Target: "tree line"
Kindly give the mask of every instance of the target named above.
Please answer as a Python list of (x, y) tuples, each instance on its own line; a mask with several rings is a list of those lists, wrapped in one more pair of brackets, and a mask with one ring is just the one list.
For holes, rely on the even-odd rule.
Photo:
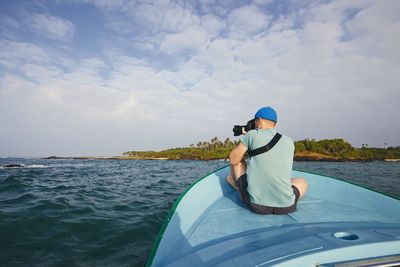
[(355, 148), (349, 143), (342, 139), (326, 139), (318, 141), (314, 139), (306, 139), (295, 142), (296, 153), (300, 154), (302, 152), (312, 152), (324, 155), (335, 157), (351, 159), (381, 160), (388, 159), (400, 159), (400, 146), (395, 147), (379, 148), (368, 147), (366, 143), (360, 148)]
[(161, 151), (130, 151), (123, 154), (126, 156), (141, 159), (161, 158), (174, 159), (206, 160), (223, 159), (227, 159), (231, 150), (238, 145), (240, 141), (233, 141), (227, 138), (222, 142), (216, 136), (209, 141), (202, 141), (195, 144), (190, 144), (189, 147), (177, 148), (173, 148)]
[[(315, 158), (315, 156), (328, 157), (339, 159), (381, 160), (388, 159), (400, 159), (400, 146), (384, 148), (370, 148), (366, 145), (364, 145), (360, 148), (355, 148), (349, 143), (341, 139), (326, 139), (318, 141), (314, 139), (305, 139), (295, 142), (295, 157), (303, 156), (312, 153)], [(233, 141), (228, 138), (221, 142), (216, 136), (209, 141), (202, 141), (195, 144), (190, 144), (189, 147), (177, 148), (173, 148), (161, 151), (131, 151), (124, 153), (124, 156), (139, 159), (151, 159), (155, 158), (176, 159), (205, 160), (228, 159), (230, 151), (238, 145), (240, 141)]]

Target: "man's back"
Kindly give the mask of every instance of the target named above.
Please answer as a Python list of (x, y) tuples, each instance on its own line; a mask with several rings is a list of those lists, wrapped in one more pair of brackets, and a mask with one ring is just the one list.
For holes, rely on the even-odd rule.
[[(286, 207), (293, 204), (295, 196), (291, 187), (291, 183), (290, 179), (292, 170), (294, 151), (294, 145), (292, 140), (288, 136), (283, 136), (274, 147), (267, 152), (250, 158), (247, 162), (247, 178), (248, 186), (247, 190), (251, 198), (251, 202), (256, 204), (273, 207)], [(273, 129), (256, 129), (250, 131), (243, 137), (242, 142), (249, 150), (253, 150), (266, 144), (270, 141), (277, 132)]]

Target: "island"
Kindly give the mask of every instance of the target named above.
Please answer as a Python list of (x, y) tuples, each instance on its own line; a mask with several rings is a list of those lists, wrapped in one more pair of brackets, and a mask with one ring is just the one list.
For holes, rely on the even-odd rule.
[[(355, 148), (348, 142), (342, 139), (324, 139), (318, 141), (314, 139), (306, 139), (294, 142), (295, 146), (295, 150), (294, 161), (301, 161), (339, 162), (362, 162), (377, 161), (400, 162), (400, 146), (383, 148), (376, 148), (370, 147), (366, 144), (359, 148)], [(67, 159), (90, 160), (228, 160), (230, 151), (239, 144), (240, 140), (234, 141), (227, 138), (222, 142), (216, 136), (209, 141), (204, 141), (189, 145), (188, 147), (172, 148), (160, 151), (137, 151), (133, 150), (124, 153), (120, 156), (108, 157), (95, 157), (91, 156), (69, 157), (64, 157), (52, 156), (44, 159)]]
[[(355, 148), (348, 142), (342, 139), (326, 139), (318, 141), (314, 139), (306, 139), (295, 142), (295, 152), (294, 161), (325, 161), (329, 162), (370, 161), (384, 160), (389, 161), (400, 161), (400, 146), (383, 148), (370, 148), (366, 144), (359, 148)], [(209, 141), (189, 145), (189, 147), (177, 148), (173, 148), (161, 151), (129, 151), (124, 153), (123, 157), (131, 159), (147, 159), (178, 160), (182, 159), (191, 160), (227, 160), (232, 149), (237, 146), (240, 141), (233, 141), (227, 138), (222, 142), (216, 136)]]

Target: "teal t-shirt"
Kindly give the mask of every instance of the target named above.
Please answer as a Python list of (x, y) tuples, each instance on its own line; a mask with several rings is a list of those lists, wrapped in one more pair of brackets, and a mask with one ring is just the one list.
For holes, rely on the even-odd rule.
[[(295, 196), (291, 184), (291, 177), (294, 153), (294, 142), (288, 137), (283, 135), (278, 142), (272, 149), (265, 153), (247, 159), (247, 168), (248, 192), (250, 196), (252, 203), (272, 207), (288, 207), (294, 204)], [(267, 144), (273, 137), (276, 133), (276, 129), (254, 129), (245, 134), (241, 141), (249, 150), (253, 150)]]

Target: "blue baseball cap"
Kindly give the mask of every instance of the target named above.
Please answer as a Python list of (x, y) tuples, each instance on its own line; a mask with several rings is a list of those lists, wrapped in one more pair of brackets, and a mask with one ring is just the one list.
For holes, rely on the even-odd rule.
[(260, 118), (270, 120), (276, 122), (277, 122), (277, 114), (273, 108), (269, 107), (262, 107), (264, 108), (259, 109), (255, 115), (255, 118)]

